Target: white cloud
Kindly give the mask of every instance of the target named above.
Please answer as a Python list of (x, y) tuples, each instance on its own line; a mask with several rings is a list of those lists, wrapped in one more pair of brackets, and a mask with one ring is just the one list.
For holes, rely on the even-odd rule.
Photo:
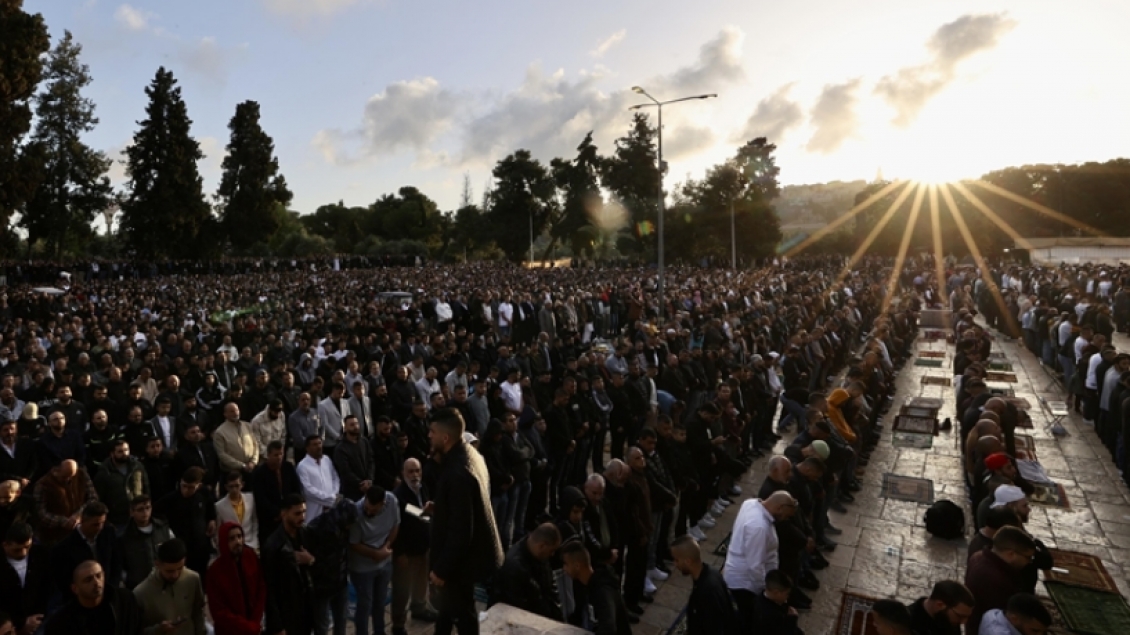
[(612, 34), (590, 51), (590, 55), (595, 58), (601, 58), (610, 50), (622, 42), (625, 38), (627, 33), (627, 29), (622, 29)]
[(135, 8), (128, 4), (121, 4), (115, 12), (115, 19), (127, 28), (134, 31), (143, 31), (147, 29), (149, 25), (149, 20), (154, 17), (151, 13)]
[(687, 123), (674, 128), (664, 139), (664, 160), (674, 160), (692, 156), (712, 146), (717, 139), (713, 131), (705, 126), (697, 126), (691, 123)]
[[(611, 74), (601, 66), (569, 78), (562, 69), (546, 72), (536, 63), (530, 65), (520, 86), (501, 94), (481, 92), (455, 93), (431, 78), (392, 83), (367, 103), (360, 125), (352, 130), (324, 129), (311, 142), (331, 163), (347, 163), (409, 149), (415, 153), (417, 166), (461, 166), (489, 162), (522, 147), (540, 159), (572, 156), (580, 139), (591, 130), (598, 145), (607, 147), (626, 130), (629, 118), (626, 108), (640, 100), (626, 87), (610, 91), (601, 87)], [(671, 73), (648, 79), (642, 84), (658, 98), (670, 99), (700, 92), (716, 92), (746, 77), (741, 58), (744, 35), (736, 28), (726, 28), (702, 47), (696, 61)], [(702, 149), (713, 134), (693, 126), (694, 133), (676, 141), (675, 151), (691, 153)], [(449, 150), (431, 147), (440, 137), (447, 135), (459, 145)], [(674, 113), (672, 120), (683, 118), (688, 107)]]
[[(334, 163), (349, 163), (360, 159), (407, 149), (424, 152), (431, 141), (449, 127), (458, 108), (460, 99), (456, 94), (442, 88), (434, 78), (426, 77), (420, 79), (396, 82), (386, 87), (384, 91), (370, 98), (365, 107), (360, 127), (351, 131), (328, 129), (318, 132), (313, 142), (327, 160)], [(354, 151), (348, 146), (359, 146)]]
[(327, 17), (368, 0), (262, 0), (268, 9), (277, 14), (292, 17)]
[(845, 142), (857, 134), (860, 122), (856, 109), (858, 101), (857, 92), (862, 82), (858, 78), (841, 84), (826, 85), (810, 113), (810, 119), (814, 132), (806, 147), (808, 151), (826, 154), (834, 152)]
[(875, 92), (885, 99), (897, 111), (893, 123), (898, 126), (905, 127), (912, 123), (929, 101), (953, 82), (957, 76), (957, 67), (960, 62), (981, 52), (993, 49), (998, 45), (1000, 38), (1016, 26), (1015, 21), (1002, 14), (965, 15), (952, 22), (945, 24), (935, 31), (927, 45), (931, 53), (931, 58), (923, 64), (903, 68), (881, 79), (876, 87)]
[(773, 94), (760, 101), (756, 109), (747, 122), (742, 132), (735, 140), (740, 142), (744, 142), (759, 137), (764, 137), (772, 143), (779, 143), (785, 134), (802, 123), (804, 119), (804, 114), (800, 105), (788, 97), (794, 84), (790, 83), (781, 87)]
[(245, 54), (248, 48), (247, 43), (236, 46), (223, 46), (213, 37), (207, 36), (193, 42), (182, 44), (178, 52), (178, 57), (186, 69), (190, 72), (217, 86), (225, 85), (230, 68), (235, 63)]

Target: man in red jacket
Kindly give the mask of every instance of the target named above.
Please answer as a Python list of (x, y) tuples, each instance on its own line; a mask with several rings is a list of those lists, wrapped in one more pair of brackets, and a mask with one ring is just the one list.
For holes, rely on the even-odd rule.
[(209, 574), (206, 578), (206, 593), (216, 635), (259, 635), (266, 602), (266, 587), (257, 556), (253, 550), (245, 547), (242, 527), (236, 522), (227, 522), (221, 526), (218, 537), (219, 555), (209, 568)]

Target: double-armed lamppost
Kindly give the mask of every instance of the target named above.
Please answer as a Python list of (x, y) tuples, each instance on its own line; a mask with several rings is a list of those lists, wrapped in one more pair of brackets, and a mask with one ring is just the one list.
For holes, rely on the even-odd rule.
[(659, 316), (662, 320), (666, 315), (665, 292), (664, 230), (664, 215), (665, 199), (663, 182), (666, 171), (666, 165), (663, 160), (662, 125), (662, 109), (664, 105), (687, 101), (715, 98), (718, 94), (705, 94), (664, 101), (660, 101), (648, 93), (641, 86), (634, 86), (631, 90), (650, 99), (652, 103), (640, 104), (630, 107), (630, 111), (651, 107), (657, 107), (657, 139), (659, 175), (657, 232), (658, 248), (657, 246)]

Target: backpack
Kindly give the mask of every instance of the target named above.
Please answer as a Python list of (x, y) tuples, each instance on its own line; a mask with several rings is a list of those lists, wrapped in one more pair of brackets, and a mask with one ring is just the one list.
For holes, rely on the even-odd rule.
[(962, 538), (964, 534), (965, 519), (963, 509), (952, 501), (946, 500), (938, 500), (926, 511), (924, 519), (926, 531), (939, 538), (948, 540)]

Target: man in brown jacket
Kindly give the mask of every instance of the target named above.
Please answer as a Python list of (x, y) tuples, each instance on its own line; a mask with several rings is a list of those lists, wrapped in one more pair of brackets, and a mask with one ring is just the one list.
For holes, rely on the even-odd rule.
[(78, 466), (75, 460), (65, 460), (53, 468), (36, 483), (33, 492), (37, 522), (37, 529), (41, 544), (52, 547), (71, 533), (78, 523), (81, 511), (87, 503), (97, 499), (95, 488), (85, 469)]

